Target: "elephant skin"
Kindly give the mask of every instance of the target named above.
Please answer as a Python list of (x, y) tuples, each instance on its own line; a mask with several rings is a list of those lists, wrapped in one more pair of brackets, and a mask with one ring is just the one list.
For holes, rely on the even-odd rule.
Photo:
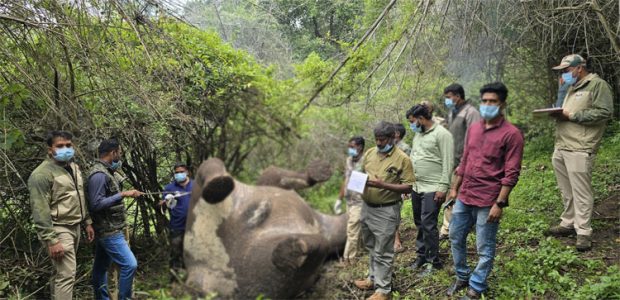
[(295, 191), (269, 186), (251, 186), (235, 180), (226, 170), (222, 160), (211, 158), (200, 165), (193, 188), (184, 241), (184, 257), (188, 276), (186, 283), (202, 296), (215, 292), (218, 297), (229, 299), (255, 298), (260, 295), (272, 298), (292, 298), (312, 286), (318, 278), (323, 264), (328, 255), (343, 248), (346, 240), (346, 215), (330, 216), (315, 212)]
[(327, 181), (332, 175), (331, 165), (329, 162), (320, 160), (313, 160), (308, 165), (305, 170), (299, 171), (294, 171), (274, 166), (270, 166), (263, 170), (257, 180), (256, 184), (260, 186), (273, 186), (288, 189), (299, 190), (311, 187), (319, 183)]

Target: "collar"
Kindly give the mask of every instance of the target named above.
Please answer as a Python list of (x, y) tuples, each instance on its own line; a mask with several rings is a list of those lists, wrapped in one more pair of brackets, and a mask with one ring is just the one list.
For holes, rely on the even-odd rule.
[(62, 164), (51, 157), (49, 155), (45, 160), (52, 164), (63, 168), (68, 167), (72, 167), (72, 161), (67, 162), (64, 164)]
[(433, 122), (433, 125), (427, 130), (423, 132), (420, 133), (424, 134), (427, 134), (431, 132), (436, 128), (437, 124), (437, 122)]
[(185, 188), (191, 187), (192, 181), (191, 179), (188, 179), (188, 183), (184, 186), (174, 180), (172, 181), (174, 185), (178, 186), (178, 187), (186, 189)]
[(503, 126), (505, 122), (505, 118), (502, 114), (499, 121), (490, 127), (488, 128), (486, 128), (486, 124), (484, 119), (481, 120), (482, 125), (484, 130), (486, 131), (490, 130)]
[(380, 156), (386, 155), (384, 156), (386, 157), (390, 157), (394, 152), (397, 147), (397, 145), (393, 145), (391, 150), (386, 153), (379, 152), (377, 147), (375, 145), (376, 150), (376, 154)]
[(454, 111), (453, 111), (455, 114), (459, 112), (466, 106), (469, 104), (469, 100), (464, 100), (461, 105), (456, 105)]
[(585, 86), (591, 81), (597, 77), (598, 77), (598, 75), (594, 73), (590, 73), (587, 75), (578, 82), (576, 84), (574, 87), (574, 89), (579, 89)]
[(98, 159), (97, 162), (98, 162), (105, 166), (108, 171), (112, 174), (116, 173), (115, 172), (115, 170), (111, 169), (111, 165), (108, 163), (100, 159)]

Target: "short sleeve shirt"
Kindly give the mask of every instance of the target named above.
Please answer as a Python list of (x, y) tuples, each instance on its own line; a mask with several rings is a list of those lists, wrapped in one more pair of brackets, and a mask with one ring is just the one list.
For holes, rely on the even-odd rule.
[[(377, 147), (373, 147), (364, 154), (363, 161), (363, 171), (369, 175), (369, 179), (379, 179), (387, 183), (396, 184), (404, 184), (413, 186), (415, 179), (412, 163), (408, 156), (401, 150), (397, 147), (393, 147), (386, 155), (379, 153)], [(366, 187), (362, 198), (366, 202), (372, 204), (385, 204), (395, 202), (401, 200), (401, 193), (373, 187)]]

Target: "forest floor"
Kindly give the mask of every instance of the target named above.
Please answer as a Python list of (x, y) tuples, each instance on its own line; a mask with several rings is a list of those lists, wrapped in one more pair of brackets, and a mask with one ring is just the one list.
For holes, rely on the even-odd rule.
[[(393, 282), (394, 287), (393, 298), (412, 299), (428, 299), (447, 298), (444, 293), (454, 279), (453, 265), (450, 250), (450, 242), (446, 240), (440, 243), (440, 256), (444, 262), (444, 267), (434, 276), (423, 279), (418, 278), (408, 267), (416, 258), (415, 247), (416, 228), (407, 222), (402, 222), (405, 226), (401, 230), (401, 238), (406, 249), (403, 253), (397, 254), (395, 262), (395, 274)], [(604, 272), (607, 266), (618, 265), (620, 261), (620, 194), (614, 194), (598, 204), (594, 211), (594, 220), (598, 228), (593, 235), (593, 249), (588, 252), (574, 252), (577, 259), (586, 260), (604, 260), (604, 264), (600, 266), (599, 271)], [(365, 292), (357, 289), (353, 284), (353, 280), (365, 278), (368, 267), (368, 257), (365, 252), (362, 257), (345, 268), (340, 267), (336, 260), (325, 264), (323, 275), (312, 290), (306, 292), (301, 298), (308, 299), (364, 299), (372, 294), (372, 291)], [(500, 241), (497, 246), (497, 256), (510, 258), (514, 249), (507, 244)], [(491, 286), (488, 297), (491, 299), (504, 297), (494, 289), (498, 284), (494, 275), (490, 275), (489, 282)], [(468, 261), (471, 266), (477, 261), (475, 245), (470, 243), (468, 247)], [(574, 237), (557, 238), (563, 248), (574, 248)], [(555, 298), (551, 294), (546, 296), (541, 295), (537, 297), (531, 294), (532, 298)], [(520, 298), (529, 298), (527, 294), (522, 294)], [(496, 272), (502, 264), (494, 266)]]

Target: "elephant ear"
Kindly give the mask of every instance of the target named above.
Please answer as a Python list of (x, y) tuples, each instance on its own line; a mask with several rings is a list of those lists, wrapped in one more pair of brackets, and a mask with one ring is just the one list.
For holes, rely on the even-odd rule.
[(222, 161), (216, 158), (210, 158), (202, 163), (198, 171), (197, 179), (202, 186), (202, 198), (207, 202), (211, 204), (216, 204), (222, 201), (231, 193), (234, 188), (234, 180), (227, 171)]
[(272, 263), (283, 273), (292, 275), (300, 271), (304, 272), (305, 269), (311, 269), (321, 265), (327, 256), (327, 240), (322, 236), (318, 234), (308, 234), (306, 235), (297, 235), (286, 237), (279, 242), (272, 253)]
[(208, 181), (202, 192), (203, 199), (209, 203), (214, 204), (218, 203), (225, 199), (232, 191), (234, 188), (234, 181), (232, 177), (227, 175), (215, 177)]

